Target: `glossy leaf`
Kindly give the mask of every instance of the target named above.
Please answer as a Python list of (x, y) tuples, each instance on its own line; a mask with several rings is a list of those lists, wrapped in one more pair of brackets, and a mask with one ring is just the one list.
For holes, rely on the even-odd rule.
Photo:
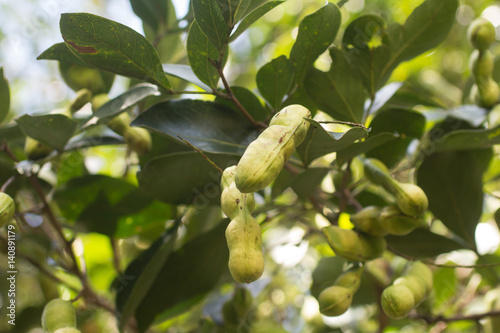
[(28, 136), (60, 151), (62, 151), (67, 142), (75, 134), (77, 127), (77, 123), (76, 121), (61, 114), (48, 114), (44, 115), (23, 115), (15, 120), (23, 132)]
[(461, 249), (464, 247), (452, 239), (442, 236), (425, 229), (419, 228), (407, 235), (403, 236), (398, 236), (390, 235), (385, 237), (388, 245), (388, 249), (393, 249), (402, 254), (415, 258), (425, 258), (438, 256), (438, 255)]
[(465, 240), (471, 247), (475, 249), (475, 230), (482, 214), (483, 200), (482, 176), (491, 158), (491, 150), (477, 150), (475, 151), (464, 151), (436, 153), (426, 157), (418, 169), (417, 178), (418, 184), (425, 192), (429, 201), (429, 210), (449, 228), (454, 233)]
[(481, 129), (459, 130), (450, 132), (446, 134), (436, 142), (435, 148), (437, 152), (467, 150), (489, 148), (500, 143), (500, 125), (489, 129)]
[(228, 25), (232, 27), (236, 25), (246, 14), (253, 0), (215, 0), (218, 4), (223, 14), (223, 16)]
[[(163, 265), (154, 282), (143, 300), (137, 308), (136, 315), (139, 331), (144, 332), (159, 314), (165, 319), (184, 312), (197, 303), (216, 286), (222, 275), (227, 273), (228, 252), (224, 232), (228, 222), (222, 222), (211, 230), (193, 239), (177, 250), (171, 253)], [(133, 269), (128, 274), (134, 276), (142, 270)], [(153, 253), (147, 253), (142, 258), (149, 256)]]
[(229, 27), (224, 19), (223, 14), (217, 0), (201, 0), (199, 1), (193, 1), (192, 3), (195, 19), (203, 34), (207, 36), (211, 43), (215, 46), (217, 50), (222, 50), (225, 46), (227, 40), (229, 36)]
[(269, 103), (275, 109), (280, 107), (283, 101), (284, 96), (289, 92), (292, 87), (293, 77), (293, 70), (288, 59), (284, 56), (280, 56), (261, 67), (257, 73), (256, 80), (257, 86), (261, 94)]
[(348, 147), (338, 151), (337, 154), (337, 164), (341, 165), (350, 159), (362, 154), (367, 153), (381, 146), (394, 140), (398, 139), (399, 135), (396, 133), (387, 132), (377, 133), (371, 133), (368, 138), (361, 142), (354, 143)]
[(142, 113), (133, 121), (131, 125), (146, 127), (177, 140), (179, 135), (199, 149), (208, 152), (242, 155), (247, 145), (257, 137), (258, 133), (249, 122), (237, 112), (217, 103), (198, 100), (176, 100), (159, 103)]
[(55, 60), (63, 62), (70, 64), (73, 64), (81, 66), (94, 68), (95, 67), (87, 63), (81, 59), (70, 50), (66, 43), (57, 43), (53, 45), (43, 52), (37, 57), (37, 60)]
[(146, 1), (136, 0), (130, 0), (131, 5), (134, 12), (143, 22), (153, 28), (155, 31), (166, 24), (166, 19), (168, 15), (168, 1), (162, 0), (150, 0)]
[[(140, 187), (144, 192), (156, 199), (167, 203), (204, 205), (218, 203), (220, 199), (220, 190), (219, 183), (221, 174), (211, 166), (199, 153), (190, 151), (165, 155), (151, 160), (147, 163), (137, 175)], [(238, 159), (233, 156), (218, 154), (208, 154), (206, 155), (222, 169), (230, 165), (237, 164)]]
[(341, 22), (341, 15), (340, 10), (335, 4), (328, 2), (325, 6), (304, 18), (299, 25), (297, 38), (290, 53), (290, 61), (295, 74), (294, 82), (299, 84), (303, 80), (315, 61), (333, 42), (339, 30)]
[(290, 186), (294, 191), (300, 199), (305, 200), (309, 199), (316, 189), (320, 186), (322, 181), (331, 169), (327, 168), (308, 168), (303, 172), (294, 177), (293, 178)]
[(310, 97), (314, 102), (318, 108), (327, 113), (335, 119), (343, 121), (348, 121), (360, 123), (362, 119), (364, 110), (364, 101), (365, 95), (363, 85), (360, 78), (357, 74), (352, 62), (349, 62), (344, 53), (340, 50), (332, 47), (329, 52), (332, 59), (331, 69), (327, 72), (314, 69), (310, 71), (305, 80), (304, 85)]
[(119, 145), (125, 143), (123, 138), (113, 133), (107, 133), (100, 135), (82, 135), (76, 136), (70, 139), (64, 148), (64, 151), (69, 151), (88, 148), (91, 147), (111, 145)]
[(253, 23), (280, 4), (285, 1), (270, 1), (255, 9), (245, 17), (232, 34), (229, 39), (229, 43), (233, 41), (249, 28)]
[(121, 75), (132, 77), (153, 83), (168, 90), (171, 86), (164, 73), (157, 52), (147, 39), (132, 29), (119, 23), (89, 13), (67, 13), (61, 15), (60, 26), (62, 36), (71, 51), (89, 65)]
[[(255, 121), (266, 121), (270, 115), (268, 110), (264, 107), (262, 103), (256, 95), (246, 88), (238, 86), (232, 86), (231, 89), (234, 95)], [(236, 106), (230, 101), (221, 97), (217, 96), (214, 101), (217, 103), (222, 104), (232, 109), (236, 112), (240, 112)]]
[(394, 95), (401, 87), (404, 84), (401, 82), (391, 82), (376, 92), (375, 99), (374, 97), (373, 101), (369, 100), (365, 101), (365, 111), (368, 114), (374, 113), (383, 107)]
[(341, 150), (351, 145), (358, 140), (367, 137), (368, 135), (367, 131), (360, 127), (355, 127), (345, 132), (328, 132), (320, 124), (313, 120), (308, 119), (311, 125), (304, 141), (297, 149), (297, 151), (303, 162), (306, 166), (312, 162), (315, 159), (324, 155)]
[(190, 65), (195, 75), (204, 83), (214, 90), (216, 90), (220, 76), (216, 68), (210, 60), (214, 61), (218, 60), (220, 54), (217, 48), (214, 46), (203, 32), (196, 21), (191, 26), (188, 34), (187, 45), (187, 52)]
[(9, 84), (7, 80), (4, 76), (3, 69), (3, 67), (0, 67), (0, 102), (1, 100), (0, 107), (0, 123), (6, 118), (9, 112), (10, 108), (10, 91)]
[(164, 64), (163, 67), (164, 71), (168, 74), (179, 78), (194, 84), (206, 91), (211, 91), (212, 89), (207, 85), (200, 80), (193, 71), (190, 65), (174, 64)]
[[(116, 300), (119, 322), (119, 329), (123, 331), (128, 321), (134, 314), (155, 281), (160, 271), (174, 248), (177, 238), (180, 220), (169, 229), (140, 257), (130, 264), (128, 268), (121, 277), (122, 280), (126, 278), (130, 281), (121, 281), (122, 283), (129, 282), (125, 285), (120, 285), (119, 281), (116, 286), (118, 292)], [(140, 271), (136, 269), (140, 266)]]

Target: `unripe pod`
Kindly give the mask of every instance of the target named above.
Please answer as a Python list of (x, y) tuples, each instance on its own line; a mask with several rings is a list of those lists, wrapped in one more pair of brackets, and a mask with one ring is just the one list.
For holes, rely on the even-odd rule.
[(381, 186), (389, 192), (393, 194), (393, 184), (395, 180), (390, 176), (389, 171), (383, 162), (379, 160), (373, 158), (369, 158), (364, 161), (364, 169), (365, 175), (368, 179), (368, 180), (377, 185)]
[(330, 246), (336, 254), (346, 259), (356, 261), (369, 261), (382, 255), (386, 247), (386, 243), (384, 238), (369, 235), (357, 232), (353, 230), (343, 229), (337, 226), (331, 226), (323, 228), (323, 232), (325, 235)]
[(484, 18), (480, 17), (472, 21), (472, 23), (470, 24), (467, 32), (468, 38), (472, 45), (477, 49), (481, 51), (487, 50), (495, 40), (496, 34), (495, 28), (491, 22)]
[(54, 299), (47, 303), (42, 314), (42, 326), (44, 330), (48, 333), (55, 333), (55, 331), (61, 328), (76, 327), (76, 314), (75, 309), (71, 303), (67, 301), (60, 299)]
[(429, 267), (425, 264), (419, 261), (414, 261), (416, 262), (413, 262), (409, 269), (407, 273), (407, 275), (415, 276), (421, 279), (423, 282), (426, 289), (426, 294), (430, 294), (433, 288), (433, 276), (432, 272)]
[(412, 292), (414, 299), (414, 305), (415, 307), (422, 303), (428, 296), (426, 286), (424, 281), (418, 277), (413, 275), (408, 275), (399, 278), (394, 281), (393, 285), (401, 285), (405, 286)]
[(285, 163), (291, 156), (295, 149), (304, 139), (310, 124), (304, 118), (310, 117), (310, 111), (299, 105), (292, 105), (285, 108), (276, 114), (270, 122), (270, 126), (261, 133), (258, 138), (249, 145), (239, 162), (235, 178), (237, 188), (243, 193), (256, 192), (268, 186), (278, 175), (281, 171)]
[(222, 314), (224, 321), (226, 325), (234, 326), (238, 326), (240, 322), (240, 317), (236, 311), (232, 300), (229, 300), (223, 304), (222, 310)]
[(221, 197), (221, 207), (224, 213), (228, 218), (232, 219), (238, 215), (244, 209), (245, 204), (250, 213), (254, 210), (255, 204), (254, 197), (253, 193), (246, 193), (244, 194), (239, 191), (236, 186), (234, 180), (236, 172), (236, 166), (232, 166), (225, 169), (222, 176), (221, 181), (222, 192)]
[(411, 216), (417, 217), (422, 215), (427, 210), (428, 206), (428, 200), (426, 195), (424, 191), (418, 186), (413, 184), (407, 183), (399, 183), (394, 194), (395, 194), (396, 198), (396, 202), (400, 210), (405, 214)]
[(253, 297), (251, 293), (245, 288), (238, 288), (235, 292), (235, 293), (232, 300), (234, 308), (239, 316), (243, 317), (244, 315), (245, 317), (252, 307), (253, 301)]
[(356, 228), (358, 230), (374, 236), (383, 236), (387, 235), (387, 231), (381, 223), (379, 218), (382, 208), (374, 206), (369, 206), (364, 208), (360, 211), (350, 216), (350, 220)]
[(135, 127), (128, 127), (123, 136), (125, 141), (130, 149), (140, 155), (146, 154), (151, 151), (152, 141), (149, 131), (143, 128)]
[(383, 311), (385, 312), (387, 316), (393, 319), (398, 319), (403, 318), (409, 315), (409, 314), (415, 306), (413, 293), (410, 290), (410, 289), (403, 285), (393, 285), (384, 289), (381, 298), (381, 303)]
[(488, 50), (482, 52), (475, 50), (471, 53), (469, 65), (471, 71), (476, 81), (478, 77), (479, 78), (485, 78), (491, 76), (494, 68), (494, 59), (492, 53)]
[(30, 160), (37, 160), (43, 158), (47, 156), (54, 150), (53, 148), (34, 139), (30, 137), (26, 137), (25, 141), (24, 150), (26, 157)]
[(340, 286), (334, 285), (323, 290), (320, 294), (318, 298), (318, 302), (320, 307), (320, 312), (327, 316), (337, 316), (345, 313), (352, 303), (353, 293), (350, 289)]
[(89, 89), (94, 94), (108, 93), (114, 81), (114, 74), (109, 73), (86, 67), (59, 61), (59, 69), (63, 79), (68, 86), (74, 91), (78, 91), (82, 89)]
[(91, 101), (92, 112), (95, 112), (106, 103), (110, 100), (109, 96), (106, 94), (96, 94), (98, 95), (94, 95)]
[(130, 127), (130, 117), (128, 113), (127, 112), (123, 112), (111, 119), (107, 122), (107, 126), (114, 132), (122, 136), (124, 136), (126, 132)]
[(80, 333), (82, 332), (77, 329), (72, 327), (64, 327), (66, 328), (61, 328), (55, 331), (54, 333)]
[(335, 285), (347, 288), (347, 289), (351, 290), (353, 294), (359, 289), (361, 281), (361, 275), (363, 271), (363, 267), (356, 267), (358, 268), (353, 268), (341, 274), (336, 280), (334, 284)]
[(14, 215), (15, 211), (15, 204), (13, 199), (7, 194), (3, 192), (0, 192), (0, 228), (8, 224), (12, 219)]
[(245, 212), (235, 217), (229, 224), (225, 232), (229, 253), (229, 269), (232, 276), (237, 282), (244, 283), (249, 283), (256, 280), (262, 275), (264, 268), (264, 260), (261, 248), (262, 246), (261, 229), (259, 225), (246, 209)]
[(81, 108), (92, 100), (92, 92), (87, 89), (83, 89), (78, 91), (77, 90), (77, 94), (73, 100), (70, 105), (69, 110), (73, 113), (81, 109)]
[(477, 84), (473, 85), (471, 91), (471, 97), (476, 105), (487, 108), (491, 108), (498, 103), (500, 95), (500, 89), (497, 83), (490, 77), (489, 77), (481, 81), (477, 81)]
[(390, 205), (385, 207), (380, 211), (379, 222), (382, 228), (390, 234), (399, 236), (408, 234), (417, 228), (424, 226), (425, 223), (423, 219), (409, 216), (402, 213), (398, 207), (394, 205)]

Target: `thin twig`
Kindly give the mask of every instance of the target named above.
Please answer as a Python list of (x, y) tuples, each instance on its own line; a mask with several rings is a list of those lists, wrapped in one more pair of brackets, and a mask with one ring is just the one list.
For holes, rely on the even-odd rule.
[(467, 321), (471, 320), (474, 321), (479, 320), (487, 317), (491, 317), (500, 316), (500, 310), (496, 310), (483, 313), (471, 315), (457, 315), (452, 317), (436, 316), (436, 317), (417, 315), (419, 316), (413, 316), (410, 318), (424, 320), (426, 323), (431, 324), (441, 322), (446, 322)]
[(318, 123), (327, 124), (339, 124), (351, 126), (358, 127), (360, 127), (368, 131), (368, 128), (363, 125), (359, 123), (344, 121), (318, 121)]
[(0, 189), (0, 192), (5, 192), (8, 186), (10, 186), (10, 184), (20, 175), (18, 174), (11, 176), (2, 186)]
[(181, 136), (177, 135), (177, 137), (185, 143), (191, 148), (193, 149), (201, 155), (216, 169), (220, 172), (222, 173), (223, 172), (222, 168), (221, 168), (199, 149), (197, 148), (188, 141), (182, 138)]

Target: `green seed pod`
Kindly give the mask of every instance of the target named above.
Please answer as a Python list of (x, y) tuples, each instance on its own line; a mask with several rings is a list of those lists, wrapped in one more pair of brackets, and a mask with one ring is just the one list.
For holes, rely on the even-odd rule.
[(417, 277), (422, 280), (426, 289), (426, 294), (429, 295), (433, 289), (433, 274), (429, 267), (425, 264), (419, 261), (414, 261), (410, 267), (407, 273), (408, 276), (413, 276)]
[(407, 183), (397, 183), (395, 189), (396, 202), (399, 208), (404, 214), (415, 217), (422, 216), (428, 207), (428, 200), (426, 195), (424, 191), (418, 186), (413, 184)]
[(125, 141), (130, 149), (140, 155), (143, 155), (151, 151), (152, 141), (149, 131), (144, 128), (136, 127), (128, 127), (123, 136)]
[(130, 117), (128, 113), (127, 112), (123, 112), (111, 119), (107, 122), (107, 126), (114, 132), (122, 136), (124, 136), (127, 131), (129, 130), (130, 126)]
[(385, 207), (380, 211), (379, 222), (382, 228), (390, 234), (399, 236), (408, 234), (417, 228), (425, 225), (425, 221), (423, 219), (410, 216), (404, 214), (398, 207), (394, 205), (390, 205)]
[(381, 298), (381, 304), (383, 310), (387, 316), (393, 319), (400, 319), (408, 316), (414, 307), (415, 306), (413, 293), (406, 286), (402, 285), (393, 285), (384, 289)]
[(110, 100), (109, 96), (108, 95), (103, 93), (104, 94), (100, 94), (94, 95), (91, 101), (92, 111), (93, 112), (95, 113), (97, 110)]
[(471, 91), (471, 98), (476, 105), (486, 108), (490, 108), (497, 104), (499, 100), (500, 94), (500, 89), (497, 83), (490, 77), (477, 82), (477, 84), (473, 85)]
[(7, 194), (3, 192), (0, 192), (0, 228), (3, 227), (9, 223), (12, 219), (14, 215), (15, 211), (15, 204), (13, 199)]
[(487, 50), (495, 40), (496, 34), (495, 28), (491, 22), (484, 18), (480, 17), (472, 21), (470, 25), (467, 32), (468, 38), (472, 45), (477, 49), (481, 51)]
[(405, 286), (412, 292), (414, 299), (414, 305), (415, 307), (422, 303), (428, 296), (426, 287), (424, 281), (416, 276), (411, 275), (407, 275), (399, 278), (394, 281), (393, 285), (401, 285)]
[(320, 311), (323, 315), (330, 316), (338, 316), (346, 312), (351, 305), (353, 297), (353, 293), (350, 289), (340, 286), (334, 285), (323, 290), (320, 294), (318, 298), (318, 302), (320, 307)]
[(54, 299), (47, 303), (42, 314), (41, 320), (43, 329), (48, 333), (55, 333), (55, 331), (61, 328), (76, 327), (76, 314), (75, 309), (71, 303), (67, 301), (60, 299)]
[(233, 305), (236, 312), (240, 317), (245, 317), (248, 313), (252, 307), (253, 303), (253, 297), (251, 293), (245, 288), (237, 288), (233, 297)]
[(48, 156), (54, 149), (53, 148), (34, 139), (30, 137), (26, 137), (25, 141), (24, 150), (26, 157), (30, 160), (36, 160), (41, 159)]
[(92, 93), (90, 90), (86, 89), (82, 89), (78, 91), (77, 92), (77, 93), (70, 105), (69, 110), (73, 113), (81, 109), (81, 108), (92, 100)]
[(244, 209), (245, 205), (249, 212), (253, 212), (255, 205), (254, 197), (253, 193), (248, 193), (242, 194), (237, 188), (234, 180), (236, 172), (236, 166), (232, 166), (225, 169), (222, 176), (221, 181), (222, 192), (221, 197), (221, 208), (228, 218), (232, 219), (235, 217)]
[(262, 246), (261, 229), (259, 225), (250, 214), (246, 208), (243, 212), (235, 217), (229, 224), (225, 232), (229, 253), (229, 269), (232, 276), (237, 282), (244, 283), (249, 283), (256, 280), (262, 275), (264, 268), (264, 260), (261, 248)]
[(59, 69), (64, 81), (72, 90), (77, 91), (84, 89), (88, 89), (95, 95), (109, 92), (114, 80), (114, 74), (106, 72), (104, 72), (94, 69), (64, 62), (59, 62)]
[(322, 229), (330, 246), (336, 254), (346, 259), (354, 261), (360, 261), (362, 262), (374, 259), (381, 256), (385, 250), (386, 246), (385, 238), (373, 236), (367, 234), (359, 233), (353, 230), (343, 229), (337, 226), (329, 226)]
[(232, 300), (229, 300), (223, 304), (222, 310), (222, 314), (224, 321), (225, 324), (231, 326), (238, 326), (240, 322), (240, 317), (236, 311)]
[(381, 223), (379, 216), (382, 210), (382, 208), (374, 206), (369, 206), (364, 208), (360, 211), (350, 216), (350, 220), (356, 228), (358, 230), (374, 236), (384, 236), (388, 233)]
[(363, 266), (359, 267), (352, 268), (341, 274), (336, 280), (334, 284), (334, 285), (344, 287), (350, 290), (353, 294), (359, 289), (361, 281), (361, 275), (363, 271)]
[(469, 67), (475, 79), (478, 78), (480, 79), (483, 78), (491, 77), (494, 67), (494, 58), (491, 52), (488, 50), (481, 52), (475, 49), (470, 56)]
[(55, 331), (54, 333), (80, 333), (82, 332), (77, 329), (72, 327), (64, 327), (66, 328), (61, 328)]
[(285, 163), (291, 156), (295, 149), (304, 139), (310, 124), (304, 118), (310, 117), (310, 111), (303, 107), (298, 105), (292, 105), (285, 108), (276, 114), (270, 122), (270, 126), (261, 133), (258, 138), (249, 145), (239, 162), (235, 178), (237, 188), (243, 193), (256, 192), (268, 186), (278, 175), (281, 171)]
[(341, 171), (336, 172), (333, 177), (333, 182), (334, 186), (337, 191), (342, 190), (343, 186), (347, 186), (352, 183), (353, 179), (352, 171), (348, 169), (347, 170)]
[(364, 161), (364, 170), (365, 174), (369, 181), (377, 185), (381, 186), (389, 192), (393, 193), (394, 184), (395, 180), (390, 176), (389, 171), (383, 162), (379, 160), (373, 158), (369, 158)]

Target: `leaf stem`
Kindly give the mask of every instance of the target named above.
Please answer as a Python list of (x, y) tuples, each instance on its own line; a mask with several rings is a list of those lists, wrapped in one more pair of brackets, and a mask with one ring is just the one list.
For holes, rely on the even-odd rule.
[(223, 173), (223, 170), (205, 154), (199, 149), (193, 145), (188, 141), (181, 137), (182, 136), (177, 135), (177, 137), (185, 143), (191, 148), (193, 149), (201, 155), (216, 169), (221, 173)]
[(318, 121), (318, 123), (327, 124), (339, 124), (351, 126), (358, 127), (360, 127), (368, 131), (369, 129), (363, 125), (359, 123), (344, 121)]

